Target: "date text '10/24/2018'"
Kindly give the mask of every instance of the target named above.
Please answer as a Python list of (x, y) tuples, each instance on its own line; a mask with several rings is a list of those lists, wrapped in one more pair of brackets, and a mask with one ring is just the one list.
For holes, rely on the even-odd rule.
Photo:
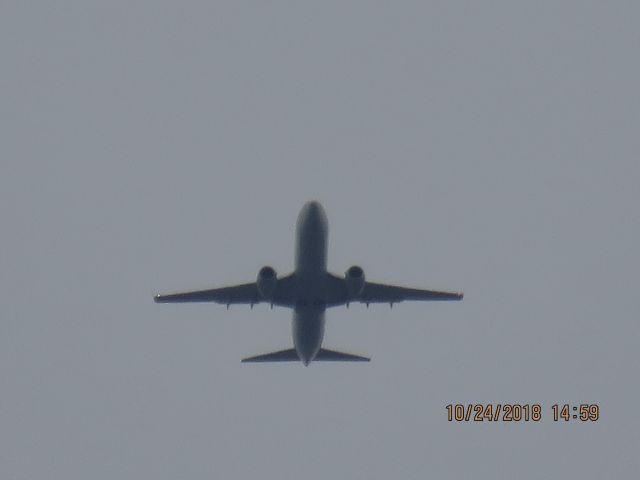
[[(509, 404), (494, 403), (482, 404), (458, 404), (446, 404), (447, 421), (468, 422), (500, 421), (507, 422), (531, 421), (536, 423), (542, 419), (542, 407), (538, 404), (519, 404), (515, 403)], [(565, 420), (563, 421), (576, 420), (585, 422), (598, 420), (600, 415), (599, 404), (554, 404), (551, 408), (552, 417), (554, 421)]]

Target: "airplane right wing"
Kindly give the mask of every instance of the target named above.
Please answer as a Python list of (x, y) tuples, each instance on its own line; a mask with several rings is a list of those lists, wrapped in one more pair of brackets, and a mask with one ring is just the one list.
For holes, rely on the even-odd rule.
[(157, 303), (175, 303), (198, 302), (212, 302), (229, 305), (234, 304), (257, 304), (263, 302), (270, 303), (281, 306), (293, 306), (292, 276), (290, 275), (277, 280), (276, 288), (272, 299), (264, 299), (259, 293), (256, 282), (249, 283), (226, 287), (211, 289), (177, 293), (160, 295), (156, 295), (153, 300)]
[(243, 304), (258, 303), (261, 299), (255, 282), (234, 286), (212, 289), (194, 291), (160, 295), (156, 295), (154, 298), (155, 303), (172, 303), (195, 302), (213, 302), (225, 304)]

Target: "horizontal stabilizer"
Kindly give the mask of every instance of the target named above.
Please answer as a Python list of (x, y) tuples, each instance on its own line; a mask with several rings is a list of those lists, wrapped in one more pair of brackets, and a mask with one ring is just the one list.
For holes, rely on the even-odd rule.
[(319, 351), (313, 360), (316, 361), (356, 361), (369, 362), (370, 358), (365, 357), (351, 354), (334, 351), (326, 349), (320, 349)]
[[(300, 361), (300, 359), (295, 349), (286, 349), (288, 350), (283, 350), (242, 359), (242, 363), (254, 363), (277, 362)], [(367, 362), (371, 360), (366, 357), (345, 353), (324, 349), (320, 349), (312, 361), (348, 361)]]
[(300, 360), (297, 353), (295, 349), (288, 349), (286, 350), (278, 351), (242, 359), (242, 363), (249, 363), (272, 362), (277, 362), (298, 361)]

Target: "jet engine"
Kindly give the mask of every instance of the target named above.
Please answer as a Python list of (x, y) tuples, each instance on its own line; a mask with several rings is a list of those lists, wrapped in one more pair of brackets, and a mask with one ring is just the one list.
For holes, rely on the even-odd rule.
[(257, 287), (260, 294), (264, 299), (271, 299), (275, 291), (277, 282), (277, 276), (276, 272), (272, 267), (268, 266), (264, 266), (259, 272), (257, 278)]
[(350, 298), (356, 298), (360, 296), (364, 288), (365, 282), (365, 276), (362, 268), (358, 266), (351, 266), (345, 273), (345, 280), (347, 288)]

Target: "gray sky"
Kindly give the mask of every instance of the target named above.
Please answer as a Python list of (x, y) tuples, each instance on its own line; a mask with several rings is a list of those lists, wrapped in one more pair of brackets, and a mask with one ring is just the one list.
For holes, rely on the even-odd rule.
[[(635, 478), (640, 467), (638, 275), (640, 107), (638, 2), (533, 2), (183, 2), (153, 1), (3, 2), (0, 12), (0, 216), (3, 246), (0, 258), (0, 478), (9, 480), (54, 479), (367, 478)], [(340, 274), (352, 264), (362, 265), (369, 279), (465, 292), (465, 302), (343, 308), (328, 311), (325, 346), (374, 357), (370, 364), (240, 365), (241, 357), (291, 346), (290, 311), (282, 309), (153, 304), (151, 294), (249, 281), (265, 263), (284, 273), (292, 269), (294, 222), (302, 203), (311, 197), (323, 202), (330, 222), (329, 267)], [(444, 406), (451, 402), (540, 403), (544, 419), (538, 423), (448, 423)], [(597, 423), (555, 423), (551, 418), (552, 403), (599, 403), (602, 414)]]

